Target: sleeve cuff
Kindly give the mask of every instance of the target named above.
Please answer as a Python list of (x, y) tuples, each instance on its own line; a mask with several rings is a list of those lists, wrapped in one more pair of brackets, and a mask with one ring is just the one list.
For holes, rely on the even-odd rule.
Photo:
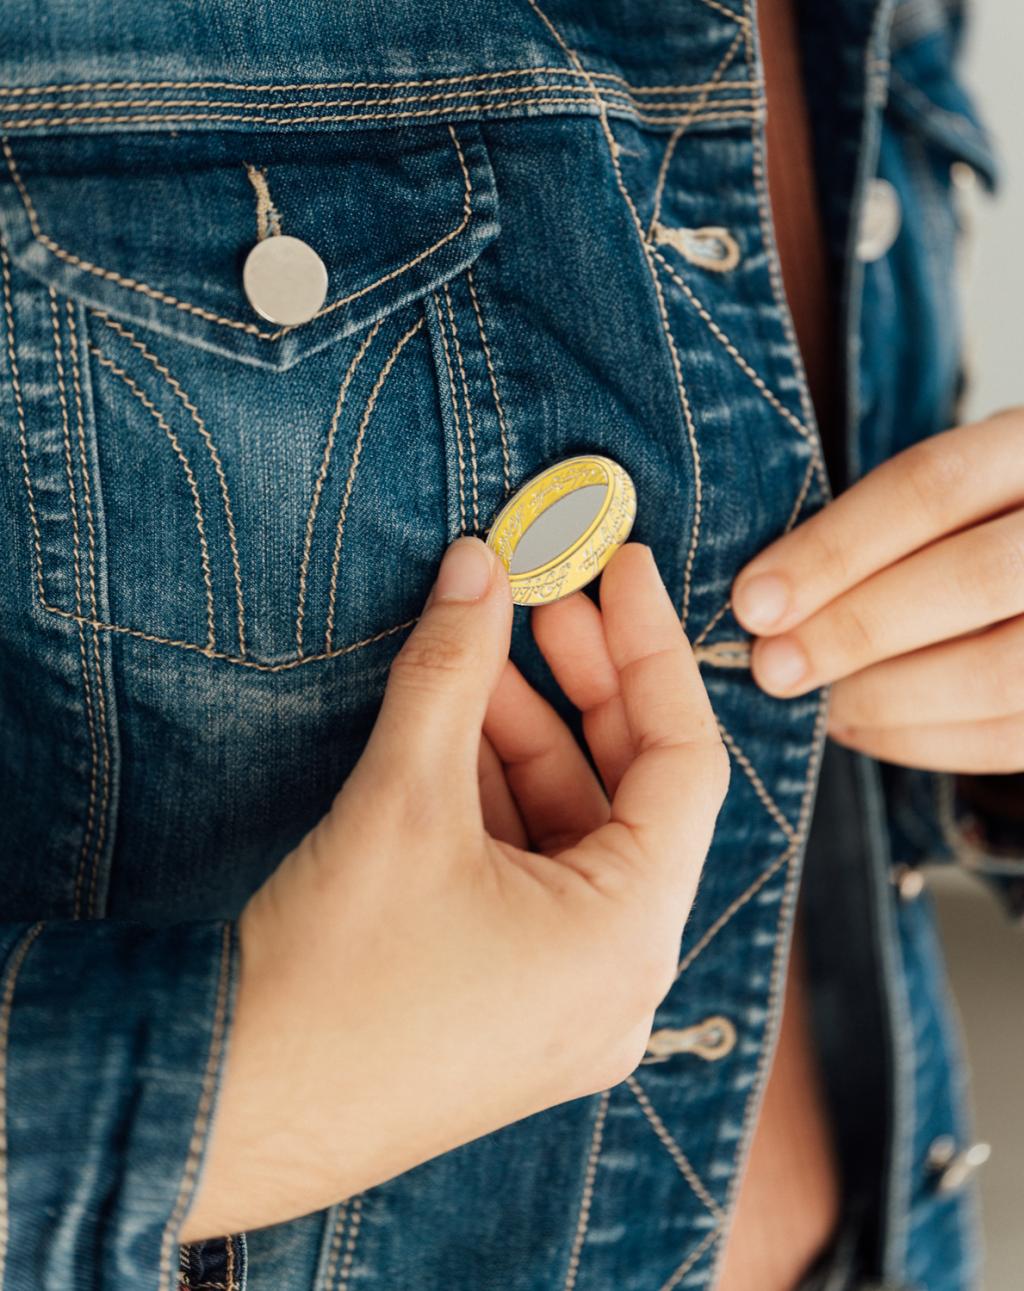
[(5, 963), (0, 1010), (0, 1097), (7, 1138), (0, 1173), (0, 1285), (63, 1291), (72, 1286), (132, 1287), (142, 1291), (175, 1291), (178, 1262), (178, 1232), (198, 1181), (225, 1056), (237, 979), (238, 943), (233, 923), (194, 923), (155, 928), (110, 921), (69, 921), (29, 925), (0, 925), (0, 947)]

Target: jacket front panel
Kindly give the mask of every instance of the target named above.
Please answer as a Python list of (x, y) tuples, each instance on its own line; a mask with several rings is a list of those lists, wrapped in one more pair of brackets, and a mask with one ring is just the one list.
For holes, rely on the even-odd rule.
[[(524, 2), (498, 14), (493, 5), (269, 6), (258, 32), (232, 2), (198, 18), (180, 5), (120, 5), (103, 25), (56, 3), (17, 5), (2, 72), (4, 301), (2, 490), (8, 560), (0, 692), (5, 782), (16, 788), (4, 813), (11, 1018), (7, 1082), (10, 1232), (3, 1258), (9, 1286), (285, 1287), (661, 1288), (710, 1284), (774, 1044), (797, 887), (823, 737), (823, 697), (776, 702), (752, 684), (748, 642), (728, 608), (732, 577), (762, 546), (825, 502), (829, 484), (776, 264), (764, 176), (762, 77), (750, 6)], [(622, 462), (638, 487), (637, 539), (650, 544), (698, 655), (733, 764), (732, 784), (680, 953), (680, 972), (654, 1027), (694, 1032), (724, 1019), (733, 1043), (646, 1060), (624, 1085), (522, 1122), (316, 1216), (177, 1253), (173, 1230), (194, 1185), (229, 1026), (235, 952), (228, 921), (323, 811), (361, 753), (393, 658), (420, 608), (445, 545), (461, 532), (483, 532), (512, 488), (558, 458), (595, 450)], [(314, 247), (329, 270), (328, 298), (317, 319), (297, 327), (269, 325), (247, 306), (239, 273), (250, 247), (282, 232)], [(915, 1223), (915, 1282), (963, 1286), (960, 1200), (936, 1202), (924, 1171), (925, 1143), (896, 1158), (892, 1233)], [(943, 991), (926, 916), (887, 906), (871, 936), (885, 943), (886, 998), (935, 1029)], [(862, 123), (876, 122), (887, 11), (849, 5), (842, 148), (863, 158)], [(45, 985), (73, 953), (83, 1021), (62, 1042), (71, 1084), (30, 1167), (44, 1105), (36, 1077), (47, 1028)], [(159, 1111), (122, 1112), (139, 1072), (83, 1077), (109, 1027), (127, 1055), (143, 1033), (180, 1100)], [(943, 1080), (953, 1051), (946, 1039), (893, 1065), (901, 1094), (893, 1135), (924, 1133), (916, 1108)], [(518, 610), (512, 655), (563, 711)], [(895, 390), (891, 413), (865, 418), (856, 442), (900, 423), (906, 396)], [(851, 164), (833, 187), (855, 211), (863, 180)], [(79, 1206), (70, 1179), (90, 1160), (96, 1196)], [(870, 286), (853, 287), (871, 318), (897, 326)], [(909, 1275), (902, 1237), (883, 1257), (894, 1280)], [(936, 1135), (960, 1114), (952, 1104), (927, 1123)], [(109, 943), (100, 953), (87, 935), (101, 917)], [(928, 294), (910, 284), (907, 308), (926, 310)], [(117, 1017), (91, 995), (123, 995)], [(173, 979), (164, 1018), (151, 1001)], [(157, 1158), (165, 1179), (138, 1187)]]

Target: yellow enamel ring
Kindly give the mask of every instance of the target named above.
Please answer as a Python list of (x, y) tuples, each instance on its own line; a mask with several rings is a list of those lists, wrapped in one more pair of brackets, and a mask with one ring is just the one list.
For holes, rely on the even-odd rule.
[(569, 595), (593, 581), (628, 537), (636, 516), (636, 492), (631, 478), (623, 468), (608, 457), (587, 455), (564, 459), (527, 481), (499, 511), (485, 540), (508, 569), (513, 602), (524, 605), (541, 605)]

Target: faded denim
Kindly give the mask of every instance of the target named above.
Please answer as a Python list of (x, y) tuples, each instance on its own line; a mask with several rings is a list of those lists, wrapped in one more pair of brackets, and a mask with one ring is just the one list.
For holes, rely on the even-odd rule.
[[(823, 743), (823, 696), (780, 703), (757, 690), (728, 600), (732, 577), (762, 546), (826, 502), (829, 483), (777, 266), (764, 182), (762, 70), (750, 0), (353, 0), (349, 3), (11, 0), (0, 47), (2, 310), (0, 357), (0, 715), (5, 975), (0, 1011), (6, 1162), (0, 1186), (0, 1286), (15, 1291), (229, 1286), (251, 1290), (660, 1291), (710, 1286), (767, 1070)], [(324, 811), (362, 750), (392, 661), (454, 536), (484, 529), (511, 489), (553, 459), (594, 450), (618, 459), (638, 486), (637, 538), (651, 545), (697, 651), (734, 763), (732, 785), (657, 1029), (729, 1019), (738, 1042), (716, 1059), (689, 1052), (645, 1062), (626, 1084), (518, 1124), (320, 1214), (178, 1252), (177, 1229), (196, 1184), (229, 1035), (238, 954), (232, 922), (247, 898)], [(955, 76), (958, 23), (947, 5), (849, 0), (804, 8), (804, 34), (830, 254), (842, 297), (850, 477), (953, 419), (961, 353), (951, 271), (958, 236), (949, 165), (961, 160), (991, 179), (991, 153)], [(870, 993), (840, 967), (839, 998), (871, 995), (878, 1008), (855, 1034), (832, 1008), (833, 1075), (869, 1054), (862, 1113), (883, 1137), (863, 1184), (878, 1200), (865, 1276), (931, 1291), (962, 1291), (976, 1276), (971, 1195), (939, 1196), (925, 1159), (936, 1135), (966, 1139), (959, 1059), (927, 900), (901, 904), (891, 884), (888, 820), (910, 809), (868, 761), (845, 761), (856, 810), (817, 816), (817, 833), (864, 844), (847, 866), (839, 934), (863, 948)], [(309, 325), (279, 330), (251, 313), (241, 290), (241, 262), (263, 229), (252, 172), (262, 172), (282, 230), (314, 246), (331, 274), (327, 307)], [(865, 267), (852, 252), (865, 184), (880, 172), (898, 188), (905, 222), (890, 254)], [(513, 654), (542, 690), (552, 690), (518, 611)]]

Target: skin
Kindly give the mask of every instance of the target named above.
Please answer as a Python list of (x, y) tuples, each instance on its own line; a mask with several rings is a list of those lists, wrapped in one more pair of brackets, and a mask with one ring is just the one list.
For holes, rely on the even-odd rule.
[(616, 554), (602, 577), (600, 610), (582, 594), (534, 613), (535, 634), (558, 682), (579, 709), (598, 777), (562, 721), (508, 661), (511, 605), (505, 571), (478, 539), (462, 539), (449, 550), (425, 612), (394, 662), (379, 717), (365, 752), (326, 816), (254, 895), (240, 916), (241, 970), (231, 1040), (201, 1179), (179, 1237), (184, 1242), (284, 1221), (339, 1201), (459, 1145), (547, 1107), (615, 1085), (634, 1069), (645, 1051), (654, 1011), (674, 979), (679, 941), (728, 781), (728, 762), (693, 655), (647, 548), (629, 544)]
[(738, 622), (758, 637), (751, 654), (754, 679), (769, 693), (785, 699), (833, 682), (829, 730), (834, 740), (885, 761), (934, 770), (965, 773), (1011, 773), (1024, 767), (1024, 411), (1016, 408), (924, 441), (879, 466), (820, 513), (761, 552), (738, 576), (732, 594)]

